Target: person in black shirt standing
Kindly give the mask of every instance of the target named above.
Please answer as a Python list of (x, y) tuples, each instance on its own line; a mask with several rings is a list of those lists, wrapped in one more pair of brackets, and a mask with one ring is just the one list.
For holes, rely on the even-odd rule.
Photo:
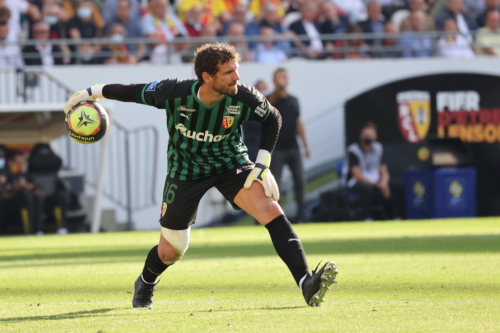
[(305, 132), (305, 127), (300, 117), (299, 104), (297, 98), (289, 94), (286, 89), (288, 84), (288, 74), (286, 70), (282, 68), (278, 68), (274, 73), (273, 80), (275, 87), (274, 91), (267, 97), (272, 105), (279, 109), (282, 116), (282, 127), (273, 156), (273, 163), (271, 169), (279, 186), (280, 185), (282, 169), (284, 165), (288, 165), (291, 171), (293, 177), (297, 207), (297, 215), (294, 222), (301, 222), (305, 220), (305, 184), (302, 158), (297, 138), (298, 133), (304, 145), (306, 158), (309, 158), (310, 152)]

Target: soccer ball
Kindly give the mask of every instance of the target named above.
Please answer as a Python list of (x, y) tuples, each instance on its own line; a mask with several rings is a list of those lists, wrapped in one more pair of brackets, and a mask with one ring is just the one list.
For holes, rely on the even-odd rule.
[(89, 101), (84, 101), (77, 104), (67, 112), (65, 120), (65, 126), (67, 134), (75, 141), (80, 143), (87, 144), (95, 143), (103, 138), (107, 131), (109, 126), (109, 118), (105, 109), (97, 103)]

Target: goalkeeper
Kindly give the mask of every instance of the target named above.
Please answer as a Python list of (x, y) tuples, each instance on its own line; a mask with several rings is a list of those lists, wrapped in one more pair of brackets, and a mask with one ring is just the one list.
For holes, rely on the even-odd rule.
[[(147, 84), (134, 84), (128, 85), (114, 84), (94, 86), (76, 93), (70, 98), (65, 107), (65, 112), (79, 102), (87, 100), (95, 101), (103, 98), (143, 104), (166, 110), (169, 136), (168, 149), (168, 172), (163, 193), (160, 222), (161, 232), (159, 244), (151, 249), (146, 259), (142, 273), (135, 282), (135, 290), (132, 303), (134, 307), (151, 307), (154, 288), (160, 275), (183, 256), (188, 247), (191, 225), (195, 222), (199, 201), (208, 190), (215, 186), (234, 207), (244, 210), (267, 228), (277, 253), (289, 268), (307, 303), (311, 306), (320, 305), (326, 292), (335, 281), (336, 271), (334, 262), (328, 262), (310, 274), (302, 245), (278, 203), (279, 191), (275, 180), (269, 169), (271, 157), (281, 126), (281, 115), (255, 88), (239, 83), (238, 67), (239, 55), (231, 45), (217, 43), (203, 45), (195, 51), (194, 68), (197, 78), (188, 80), (168, 79)], [(255, 163), (248, 159), (247, 149), (241, 140), (240, 125), (249, 119), (262, 122), (261, 144)]]

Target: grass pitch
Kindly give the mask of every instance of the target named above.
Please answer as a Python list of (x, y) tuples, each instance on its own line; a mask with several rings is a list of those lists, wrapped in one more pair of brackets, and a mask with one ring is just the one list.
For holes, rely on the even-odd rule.
[(500, 218), (409, 222), (316, 224), (294, 226), (307, 252), (311, 270), (321, 260), (334, 260), (340, 272), (338, 282), (327, 295), (327, 301), (320, 309), (307, 306), (286, 267), (275, 254), (265, 228), (256, 226), (193, 230), (191, 245), (183, 260), (168, 269), (157, 289), (153, 309), (131, 309), (131, 300), (134, 281), (140, 272), (147, 252), (158, 240), (159, 232), (141, 232), (34, 237), (0, 237), (0, 332), (282, 332), (387, 332), (391, 331), (484, 332), (500, 331)]

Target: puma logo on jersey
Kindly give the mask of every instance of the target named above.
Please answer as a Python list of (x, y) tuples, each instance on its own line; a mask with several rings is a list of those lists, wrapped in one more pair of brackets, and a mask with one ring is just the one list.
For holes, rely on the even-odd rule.
[(175, 128), (180, 131), (181, 135), (191, 139), (203, 142), (218, 142), (229, 136), (231, 134), (221, 135), (214, 135), (207, 131), (203, 132), (198, 132), (189, 130), (184, 126), (185, 125), (180, 123), (176, 125), (175, 124)]
[(182, 106), (177, 107), (177, 111), (186, 112), (196, 112), (197, 110), (193, 108), (188, 108), (188, 107), (184, 105), (180, 105)]
[(189, 116), (182, 113), (180, 113), (180, 116), (187, 118), (189, 121)]

